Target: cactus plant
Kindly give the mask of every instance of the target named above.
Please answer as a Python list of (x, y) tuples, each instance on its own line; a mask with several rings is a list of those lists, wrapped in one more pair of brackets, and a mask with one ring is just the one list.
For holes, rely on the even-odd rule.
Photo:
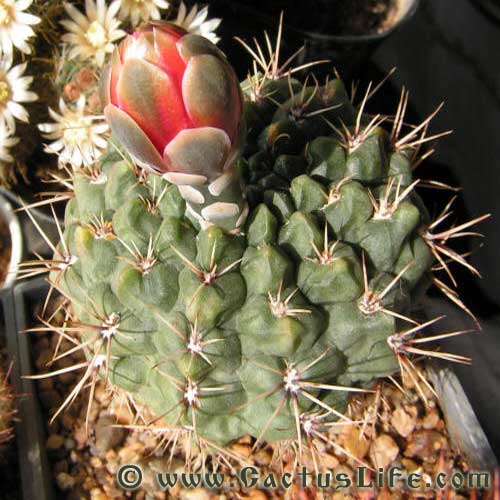
[(448, 217), (450, 206), (433, 222), (418, 194), (413, 168), (426, 157), (420, 146), (436, 136), (426, 136), (432, 114), (421, 125), (403, 130), (407, 95), (405, 91), (391, 126), (387, 117), (364, 112), (372, 91), (370, 85), (359, 106), (352, 103), (339, 77), (320, 85), (313, 77), (302, 82), (294, 78), (297, 68), (279, 65), (279, 36), (276, 51), (265, 61), (263, 50), (248, 47), (255, 57), (254, 71), (240, 86), (225, 56), (210, 41), (169, 24), (150, 23), (123, 40), (101, 82), (106, 117), (113, 133), (107, 152), (96, 165), (75, 171), (72, 178), (73, 198), (67, 203), (65, 227), (51, 261), (28, 264), (29, 271), (49, 270), (51, 284), (71, 302), (73, 319), (57, 330), (86, 354), (86, 361), (64, 370), (81, 370), (83, 375), (56, 415), (71, 403), (82, 388), (94, 384), (98, 376), (127, 393), (135, 403), (147, 407), (166, 432), (193, 435), (198, 446), (218, 452), (240, 435), (253, 435), (257, 443), (295, 441), (299, 447), (320, 439), (332, 421), (349, 419), (343, 414), (350, 392), (369, 391), (371, 381), (402, 370), (405, 376), (419, 380), (411, 356), (424, 354), (465, 362), (465, 358), (426, 350), (423, 343), (438, 339), (421, 335), (434, 320), (421, 324), (415, 313), (420, 295), (433, 280), (451, 298), (465, 309), (452, 285), (431, 276), (435, 264), (451, 276), (450, 260), (469, 266), (461, 255), (448, 248), (448, 242), (482, 217), (449, 229), (438, 229)]

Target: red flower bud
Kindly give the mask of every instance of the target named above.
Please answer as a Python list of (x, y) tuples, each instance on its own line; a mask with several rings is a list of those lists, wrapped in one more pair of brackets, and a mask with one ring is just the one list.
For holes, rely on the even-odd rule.
[(201, 176), (211, 180), (221, 175), (237, 149), (242, 108), (242, 97), (237, 77), (221, 51), (203, 36), (190, 34), (175, 25), (165, 23), (150, 23), (123, 40), (113, 55), (111, 66), (105, 71), (102, 81), (102, 95), (105, 114), (114, 135), (140, 165), (149, 167), (160, 173), (173, 172)]

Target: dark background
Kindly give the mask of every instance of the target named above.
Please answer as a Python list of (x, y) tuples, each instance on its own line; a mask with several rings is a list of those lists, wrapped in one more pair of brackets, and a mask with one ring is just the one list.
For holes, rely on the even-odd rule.
[[(348, 55), (335, 49), (333, 62), (347, 80), (358, 80), (365, 85), (371, 80), (378, 82), (392, 67), (397, 66), (397, 72), (370, 103), (368, 111), (394, 113), (402, 84), (411, 90), (408, 120), (414, 124), (425, 118), (443, 100), (446, 105), (433, 123), (432, 133), (452, 129), (454, 133), (440, 141), (435, 155), (417, 172), (420, 179), (432, 178), (465, 188), (456, 207), (456, 221), (463, 221), (490, 212), (493, 217), (478, 228), (485, 234), (484, 245), (472, 256), (471, 261), (484, 276), (480, 281), (465, 271), (458, 271), (461, 296), (481, 321), (482, 329), (480, 333), (455, 338), (448, 349), (473, 357), (473, 367), (457, 367), (456, 371), (496, 454), (500, 456), (500, 265), (500, 139), (500, 22), (476, 0), (422, 0), (416, 14), (376, 47), (366, 44), (350, 49)], [(249, 66), (250, 58), (232, 37), (237, 35), (249, 40), (268, 26), (257, 16), (241, 10), (230, 0), (211, 0), (209, 13), (223, 18), (221, 46), (243, 78)], [(447, 314), (447, 324), (442, 328), (459, 329), (475, 326), (460, 312), (436, 296), (427, 307), (432, 314)], [(452, 194), (428, 189), (423, 195), (431, 212), (437, 213)], [(300, 46), (305, 40), (285, 32), (285, 52), (289, 53)], [(268, 1), (276, 27), (282, 2)], [(305, 0), (301, 3), (304, 17), (315, 2)], [(500, 13), (500, 2), (496, 0), (482, 0), (496, 5)], [(468, 243), (471, 249), (480, 246), (477, 241)], [(313, 57), (310, 49), (305, 57)], [(326, 46), (326, 56), (332, 55)], [(323, 55), (316, 52), (314, 57)]]
[[(500, 229), (500, 34), (500, 25), (473, 0), (428, 0), (423, 2), (416, 16), (377, 50), (372, 59), (379, 69), (386, 70), (395, 65), (399, 69), (393, 81), (398, 85), (405, 84), (412, 90), (412, 104), (415, 111), (421, 118), (443, 99), (447, 103), (434, 123), (436, 130), (454, 129), (454, 133), (440, 142), (433, 166), (441, 168), (463, 188), (460, 218), (477, 216), (483, 213), (492, 213), (492, 218), (480, 226), (485, 235), (484, 246), (470, 259), (484, 277), (480, 281), (467, 276), (461, 276), (461, 294), (466, 302), (479, 316), (483, 329), (478, 335), (464, 336), (455, 340), (455, 348), (473, 358), (472, 367), (456, 367), (457, 372), (498, 457), (500, 448), (500, 307)], [(445, 310), (452, 328), (462, 328), (463, 318), (452, 310)], [(441, 312), (436, 305), (436, 313)]]

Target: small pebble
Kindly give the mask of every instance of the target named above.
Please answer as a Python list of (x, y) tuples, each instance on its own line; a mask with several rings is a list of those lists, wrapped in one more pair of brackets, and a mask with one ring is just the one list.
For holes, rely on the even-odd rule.
[(94, 468), (101, 468), (103, 465), (102, 460), (98, 457), (92, 457), (90, 460), (90, 465)]
[(46, 446), (48, 450), (56, 450), (60, 448), (64, 445), (65, 439), (63, 436), (56, 434), (51, 434), (47, 440), (46, 445)]
[(254, 462), (255, 460), (256, 465), (263, 466), (268, 465), (271, 461), (272, 456), (270, 452), (268, 450), (264, 449), (259, 449), (253, 456)]
[(244, 499), (251, 500), (266, 500), (269, 498), (268, 497), (262, 490), (258, 490), (254, 489), (245, 494), (246, 495), (241, 497)]
[(116, 447), (122, 442), (125, 437), (126, 432), (123, 428), (115, 426), (115, 419), (105, 416), (98, 419), (95, 431), (95, 448), (101, 453), (105, 453), (108, 449)]
[(66, 438), (64, 442), (64, 446), (67, 450), (71, 450), (75, 448), (75, 443), (74, 439), (70, 438)]
[(185, 490), (181, 490), (180, 495), (180, 499), (183, 500), (210, 500), (210, 496), (208, 492), (204, 489), (200, 488), (194, 488), (196, 489)]
[(408, 437), (412, 433), (415, 428), (416, 424), (416, 418), (408, 413), (402, 408), (400, 407), (393, 412), (391, 419), (391, 423), (394, 428), (400, 435), (404, 437)]
[(59, 473), (64, 472), (68, 472), (69, 466), (68, 462), (65, 460), (61, 460), (57, 462), (53, 465), (52, 473), (56, 475)]
[(405, 469), (411, 472), (416, 470), (420, 467), (419, 466), (417, 463), (410, 459), (406, 458), (402, 458), (401, 462)]
[(439, 422), (439, 415), (436, 409), (430, 409), (422, 420), (422, 426), (423, 428), (428, 430), (436, 428)]
[(446, 446), (446, 441), (443, 435), (435, 431), (427, 430), (422, 430), (416, 432), (410, 436), (404, 454), (408, 457), (416, 457), (426, 461), (436, 462), (439, 455), (438, 452)]
[(48, 390), (44, 391), (39, 391), (38, 396), (41, 403), (44, 408), (48, 411), (53, 410), (57, 408), (62, 404), (63, 400), (62, 396), (55, 390)]
[(252, 453), (252, 448), (250, 445), (244, 444), (236, 443), (231, 446), (232, 450), (238, 454), (246, 458), (250, 457)]
[(393, 462), (397, 457), (399, 453), (399, 449), (396, 443), (392, 437), (386, 434), (382, 434), (375, 439), (371, 445), (370, 450), (370, 457), (374, 465), (378, 468), (385, 468)]
[(102, 490), (98, 488), (95, 488), (90, 491), (91, 499), (92, 500), (109, 500), (109, 498)]
[(348, 425), (346, 428), (342, 436), (343, 438), (343, 445), (348, 452), (361, 460), (367, 454), (370, 446), (370, 442), (361, 432), (358, 428), (353, 425)]
[(326, 453), (322, 454), (320, 459), (322, 464), (326, 469), (331, 470), (336, 469), (338, 466), (340, 462), (339, 461), (335, 456), (330, 454)]
[(60, 472), (62, 473), (57, 474), (56, 478), (57, 484), (60, 489), (64, 491), (71, 489), (74, 486), (75, 482), (74, 478), (69, 474), (65, 472)]

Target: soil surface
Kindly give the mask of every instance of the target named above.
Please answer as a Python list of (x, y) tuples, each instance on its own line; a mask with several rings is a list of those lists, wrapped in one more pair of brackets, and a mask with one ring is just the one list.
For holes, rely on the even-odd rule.
[(0, 287), (2, 286), (7, 276), (8, 271), (11, 257), (11, 242), (9, 229), (4, 219), (0, 218)]
[[(235, 487), (211, 490), (203, 488), (184, 488), (179, 485), (162, 492), (154, 479), (157, 472), (182, 472), (186, 458), (182, 450), (184, 443), (170, 455), (172, 441), (160, 443), (162, 434), (126, 428), (142, 422), (131, 406), (119, 393), (108, 390), (100, 380), (95, 389), (93, 402), (88, 415), (89, 420), (88, 433), (85, 426), (88, 392), (80, 395), (69, 408), (47, 428), (46, 448), (50, 459), (57, 498), (76, 500), (87, 498), (94, 500), (129, 499), (140, 500), (166, 500), (174, 497), (183, 500), (313, 500), (317, 499), (348, 500), (367, 498), (380, 500), (423, 499), (463, 500), (485, 498), (477, 492), (446, 490), (440, 498), (435, 491), (422, 488), (413, 495), (403, 496), (400, 483), (392, 491), (386, 488), (365, 490), (346, 488), (334, 493), (330, 489), (324, 494), (313, 486), (304, 488), (296, 482), (290, 490), (245, 488), (236, 482)], [(305, 449), (301, 462), (310, 471), (315, 471), (315, 461), (326, 469), (344, 473), (353, 478), (357, 467), (363, 464), (372, 468), (396, 466), (407, 472), (419, 472), (425, 479), (434, 477), (439, 472), (468, 471), (467, 465), (450, 441), (442, 414), (434, 394), (423, 384), (418, 389), (409, 379), (403, 388), (382, 380), (375, 388), (375, 392), (353, 396), (346, 415), (353, 422), (332, 427), (328, 434), (328, 442), (316, 442), (314, 455)], [(277, 477), (284, 471), (289, 472), (296, 469), (295, 457), (289, 446), (280, 447), (269, 445), (253, 449), (254, 439), (246, 435), (231, 446), (231, 451), (245, 458), (245, 464), (255, 466), (263, 476), (271, 473)], [(38, 381), (38, 393), (47, 421), (82, 375), (76, 371)], [(60, 341), (57, 334), (32, 336), (35, 371), (44, 373), (56, 347), (62, 352), (71, 350), (74, 345), (66, 340)], [(139, 465), (145, 473), (141, 489), (124, 494), (115, 481), (117, 469), (126, 464)], [(54, 363), (50, 369), (57, 370), (82, 361), (83, 353), (76, 351)], [(223, 463), (220, 471), (230, 478), (230, 471)], [(60, 311), (54, 317), (58, 323), (65, 318)], [(194, 459), (194, 468), (199, 472), (200, 463)]]

